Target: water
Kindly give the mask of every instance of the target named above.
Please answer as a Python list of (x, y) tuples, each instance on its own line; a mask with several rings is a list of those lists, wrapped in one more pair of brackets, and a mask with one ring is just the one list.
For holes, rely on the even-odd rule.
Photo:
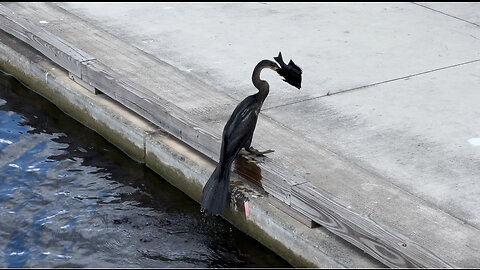
[(0, 267), (224, 267), (291, 267), (288, 263), (257, 242), (218, 217), (206, 217), (201, 214), (199, 205), (143, 165), (134, 162), (100, 136), (64, 114), (50, 103), (22, 85), (11, 76), (1, 73), (0, 78)]

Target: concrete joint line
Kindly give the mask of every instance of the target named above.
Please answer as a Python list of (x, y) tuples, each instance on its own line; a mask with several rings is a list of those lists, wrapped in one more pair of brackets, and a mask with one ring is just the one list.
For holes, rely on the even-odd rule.
[(425, 6), (416, 2), (411, 2), (411, 3), (419, 6), (423, 8), (425, 8), (438, 13), (448, 16), (461, 21), (474, 25), (478, 27), (480, 27), (480, 25), (476, 23), (468, 21), (459, 17), (457, 17), (453, 15), (447, 13), (434, 9), (427, 6)]
[(330, 93), (330, 91), (325, 94), (304, 99), (283, 104), (278, 105), (263, 109), (262, 111), (265, 111), (295, 104), (309, 101), (325, 97), (354, 91), (378, 85), (392, 82), (405, 79), (414, 77), (430, 73), (442, 70), (456, 67), (474, 63), (480, 61), (480, 59), (476, 59), (474, 60), (468, 61), (439, 68), (434, 69), (417, 73), (396, 78), (378, 82), (365, 85)]

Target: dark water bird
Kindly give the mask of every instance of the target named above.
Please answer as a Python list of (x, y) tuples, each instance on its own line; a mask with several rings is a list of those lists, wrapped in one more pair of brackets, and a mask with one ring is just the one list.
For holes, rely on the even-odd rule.
[(253, 85), (259, 90), (256, 94), (248, 96), (238, 104), (226, 124), (223, 131), (219, 163), (204, 187), (202, 194), (201, 206), (204, 212), (212, 214), (218, 214), (222, 212), (226, 206), (228, 196), (231, 168), (232, 164), (237, 157), (243, 147), (248, 152), (255, 155), (261, 155), (270, 151), (261, 152), (251, 147), (251, 143), (260, 110), (269, 92), (269, 85), (267, 81), (260, 79), (260, 74), (263, 69), (267, 68), (275, 71), (284, 78), (284, 81), (297, 88), (300, 89), (301, 85), (301, 78), (302, 70), (290, 60), (289, 65), (285, 65), (280, 51), (278, 56), (273, 58), (278, 62), (278, 64), (270, 60), (263, 60), (258, 63), (253, 70), (252, 79)]

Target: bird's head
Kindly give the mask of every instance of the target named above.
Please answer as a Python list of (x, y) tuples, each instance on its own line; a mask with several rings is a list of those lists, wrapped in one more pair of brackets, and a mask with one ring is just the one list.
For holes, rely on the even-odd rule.
[(299, 89), (301, 88), (302, 72), (301, 68), (296, 65), (291, 59), (287, 66), (286, 64), (285, 64), (282, 57), (281, 53), (280, 51), (278, 57), (274, 57), (275, 60), (279, 65), (281, 67), (276, 70), (278, 74), (284, 78), (284, 81), (295, 87)]

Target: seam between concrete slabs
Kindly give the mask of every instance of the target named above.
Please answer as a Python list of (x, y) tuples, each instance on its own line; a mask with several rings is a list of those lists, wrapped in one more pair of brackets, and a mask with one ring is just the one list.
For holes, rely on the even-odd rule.
[(405, 79), (419, 76), (439, 71), (447, 69), (454, 68), (461, 66), (475, 63), (480, 61), (480, 59), (473, 60), (464, 62), (443, 67), (438, 68), (417, 73), (387, 80), (382, 81), (369, 84), (348, 89), (342, 90), (337, 91), (332, 93), (328, 92), (322, 95), (310, 97), (302, 100), (299, 100), (266, 108), (261, 111), (265, 111), (278, 108), (296, 104), (322, 98), (339, 94), (342, 94), (358, 90), (363, 90), (367, 88), (383, 84), (385, 84)]
[(476, 23), (468, 21), (468, 20), (452, 15), (445, 12), (440, 11), (433, 8), (428, 7), (418, 3), (419, 2), (410, 2), (413, 4), (419, 6), (423, 8), (428, 9), (434, 12), (439, 13), (452, 18), (468, 23), (478, 27), (480, 27), (480, 25)]

